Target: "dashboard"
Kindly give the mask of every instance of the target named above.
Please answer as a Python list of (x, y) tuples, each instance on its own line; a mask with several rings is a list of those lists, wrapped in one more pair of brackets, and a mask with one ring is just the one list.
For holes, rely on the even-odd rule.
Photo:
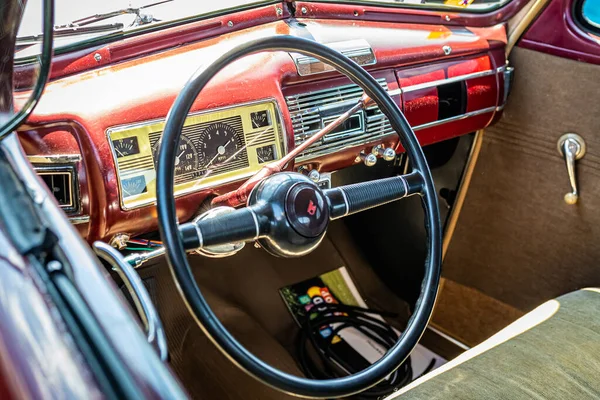
[[(485, 128), (499, 117), (506, 100), (511, 69), (507, 66), (504, 50), (507, 38), (504, 26), (471, 29), (438, 25), (309, 19), (292, 22), (279, 15), (272, 21), (164, 49), (152, 50), (159, 37), (149, 33), (145, 43), (116, 43), (85, 54), (59, 56), (55, 64), (71, 68), (48, 84), (38, 107), (18, 135), (30, 160), (82, 236), (91, 241), (134, 236), (156, 230), (156, 162), (159, 145), (177, 146), (175, 189), (179, 221), (193, 218), (207, 200), (235, 189), (262, 166), (280, 158), (349, 108), (363, 94), (358, 86), (310, 58), (281, 52), (255, 54), (228, 66), (211, 81), (196, 100), (185, 123), (179, 143), (161, 143), (161, 136), (167, 113), (180, 90), (194, 71), (234, 46), (261, 37), (284, 34), (309, 37), (337, 48), (364, 66), (391, 95), (408, 119), (423, 146)], [(318, 176), (363, 162), (366, 155), (390, 148), (400, 154), (403, 150), (386, 118), (376, 106), (356, 114), (343, 125), (306, 150), (289, 168)], [(17, 93), (17, 101), (25, 102), (27, 92)], [(81, 71), (71, 69), (85, 64)]]

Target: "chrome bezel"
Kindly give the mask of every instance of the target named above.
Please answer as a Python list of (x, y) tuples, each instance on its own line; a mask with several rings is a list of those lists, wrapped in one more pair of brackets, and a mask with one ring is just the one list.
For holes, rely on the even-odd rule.
[(55, 155), (28, 155), (27, 157), (37, 175), (66, 174), (68, 177), (68, 187), (70, 200), (70, 204), (66, 205), (58, 205), (62, 210), (71, 217), (81, 211), (81, 202), (79, 186), (79, 182), (76, 164), (81, 161), (82, 157), (78, 154), (59, 154)]

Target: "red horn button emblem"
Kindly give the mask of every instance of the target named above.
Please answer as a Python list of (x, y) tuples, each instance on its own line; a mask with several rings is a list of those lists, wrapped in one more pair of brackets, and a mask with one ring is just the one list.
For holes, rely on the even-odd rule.
[(317, 237), (325, 231), (329, 220), (329, 212), (326, 200), (323, 194), (311, 184), (302, 182), (293, 186), (288, 193), (285, 206), (286, 215), (290, 224), (297, 233), (306, 237)]
[(315, 215), (315, 214), (317, 210), (317, 206), (311, 199), (310, 201), (307, 209), (307, 213), (312, 216)]

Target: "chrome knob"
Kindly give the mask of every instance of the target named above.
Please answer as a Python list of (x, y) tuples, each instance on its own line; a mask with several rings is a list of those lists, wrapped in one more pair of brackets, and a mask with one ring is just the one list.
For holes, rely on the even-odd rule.
[(309, 171), (307, 175), (310, 180), (316, 183), (319, 182), (320, 178), (320, 172), (315, 169), (313, 169)]
[(571, 191), (564, 196), (564, 200), (567, 204), (572, 205), (577, 203), (579, 197), (579, 193), (576, 176), (575, 165), (575, 161), (580, 159), (586, 154), (586, 147), (585, 142), (582, 137), (574, 133), (568, 133), (561, 136), (558, 141), (557, 146), (559, 152), (563, 157), (565, 161), (568, 175), (571, 187)]
[(377, 145), (379, 146), (374, 147), (372, 152), (377, 155), (383, 158), (383, 160), (388, 161), (392, 161), (396, 158), (396, 153), (394, 149), (392, 148), (386, 148), (382, 145)]
[(377, 162), (377, 157), (376, 155), (372, 153), (367, 154), (363, 153), (362, 152), (359, 156), (360, 158), (367, 167), (371, 167), (375, 165)]

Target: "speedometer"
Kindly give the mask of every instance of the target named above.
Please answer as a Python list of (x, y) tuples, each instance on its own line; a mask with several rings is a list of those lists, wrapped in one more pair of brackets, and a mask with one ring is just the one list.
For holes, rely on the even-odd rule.
[[(197, 150), (190, 139), (182, 135), (176, 150), (175, 168), (174, 171), (176, 177), (180, 177), (195, 174), (199, 167), (199, 159)], [(154, 145), (153, 149), (154, 161), (158, 160), (158, 154), (161, 141), (160, 140)]]
[(210, 125), (200, 134), (199, 142), (199, 157), (201, 166), (207, 169), (216, 167), (221, 164), (236, 160), (241, 150), (244, 146), (242, 137), (231, 125), (221, 122), (217, 122)]

